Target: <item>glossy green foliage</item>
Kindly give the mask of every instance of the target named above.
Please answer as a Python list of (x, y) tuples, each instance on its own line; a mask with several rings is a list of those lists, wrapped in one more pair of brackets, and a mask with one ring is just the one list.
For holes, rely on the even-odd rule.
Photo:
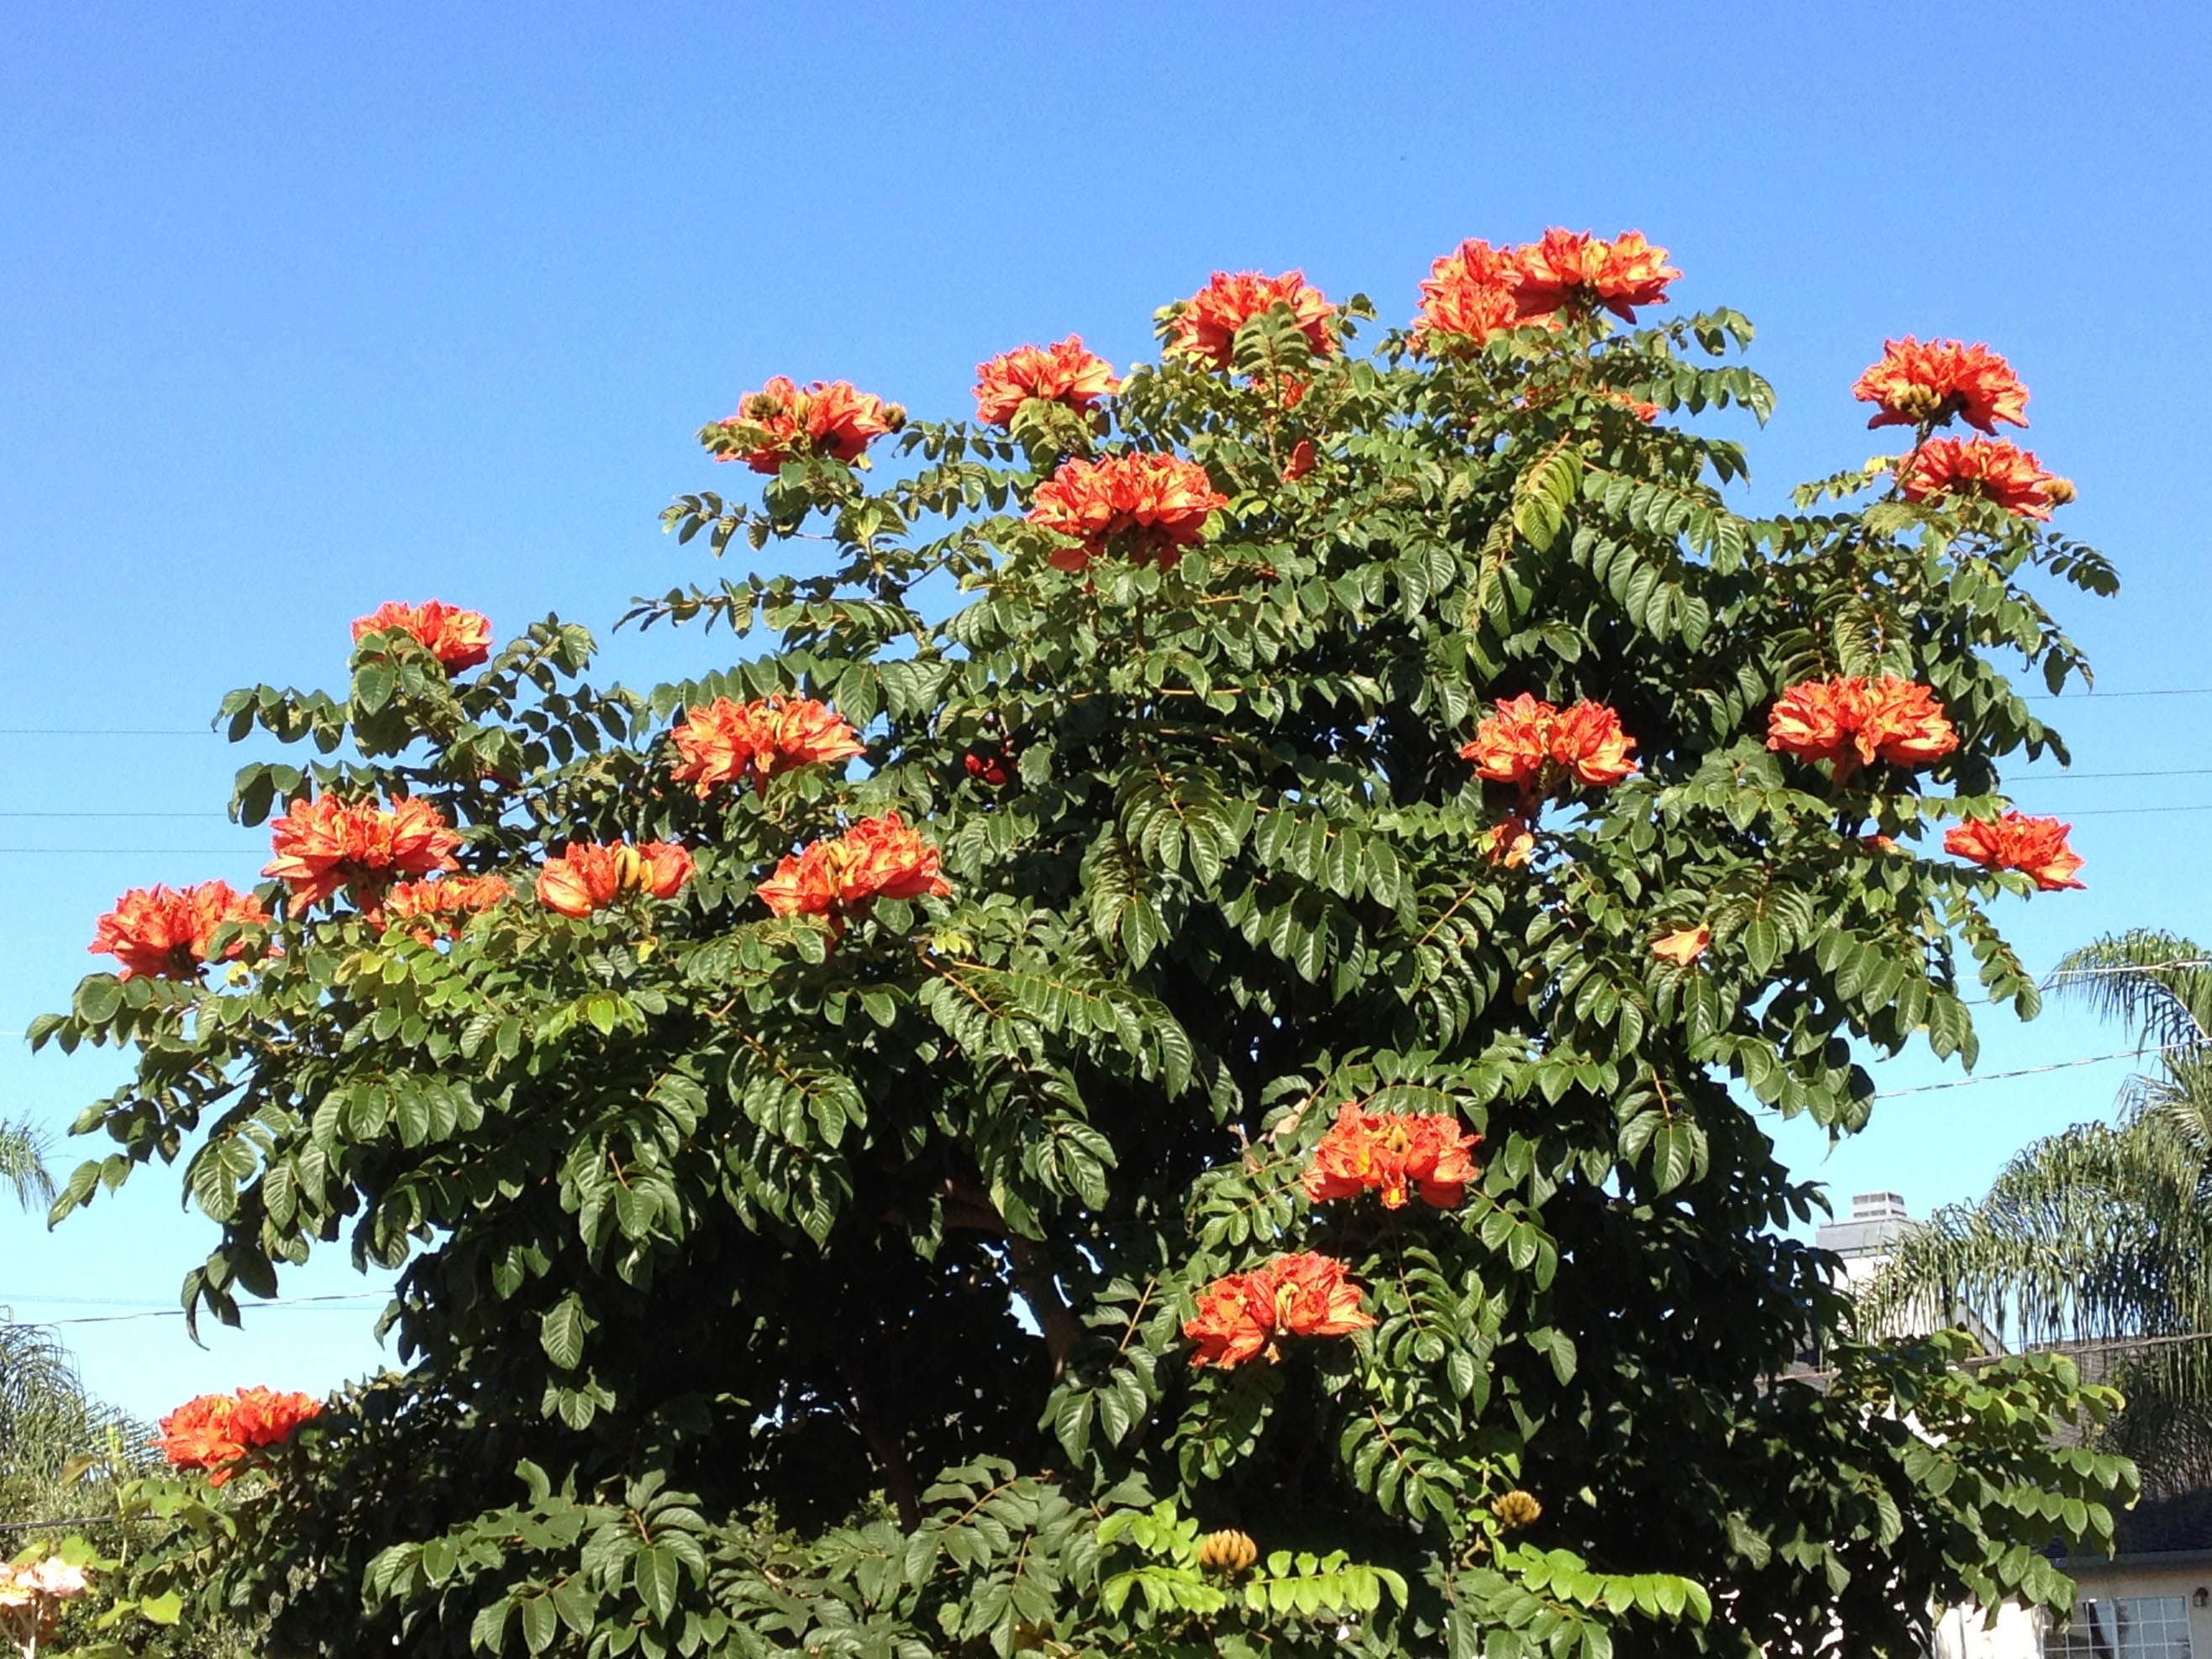
[[(1956, 1345), (1856, 1349), (1820, 1258), (1781, 1233), (1820, 1201), (1775, 1160), (1759, 1107), (1855, 1130), (1874, 1093), (1851, 1045), (1973, 1055), (1971, 986), (2032, 1008), (2033, 989), (1984, 911), (2004, 883), (1936, 854), (1930, 828), (1992, 805), (2007, 762), (2059, 750), (2009, 677), (2063, 684), (2083, 666), (2031, 590), (2035, 570), (2108, 589), (2098, 556), (1984, 502), (1904, 503), (1858, 474), (1765, 521), (1729, 506), (1744, 456), (1686, 416), (1769, 406), (1741, 317), (1723, 313), (1628, 331), (1583, 320), (1429, 362), (1395, 335), (1319, 359), (1284, 313), (1245, 325), (1236, 373), (1143, 367), (1097, 420), (1032, 404), (1007, 433), (921, 422), (859, 467), (793, 461), (751, 501), (684, 496), (666, 523), (720, 555), (742, 538), (782, 567), (641, 603), (637, 622), (726, 625), (739, 655), (644, 695), (590, 687), (581, 631), (548, 621), (457, 682), (395, 635), (365, 641), (347, 695), (240, 692), (224, 708), (234, 737), (309, 745), (320, 758), (245, 769), (237, 807), (249, 823), (307, 788), (410, 790), (464, 828), (468, 869), (512, 875), (519, 897), (436, 945), (354, 915), (282, 915), (271, 951), (198, 983), (92, 977), (40, 1041), (135, 1044), (137, 1080), (84, 1117), (114, 1148), (68, 1185), (64, 1209), (166, 1162), (220, 1234), (185, 1297), (225, 1321), (319, 1247), (402, 1270), (390, 1323), (410, 1370), (363, 1389), (223, 1498), (222, 1523), (146, 1571), (269, 1619), (271, 1653), (1152, 1653), (1748, 1654), (1835, 1623), (1850, 1652), (1913, 1652), (1932, 1597), (2069, 1595), (2038, 1547), (2106, 1536), (2124, 1465), (2050, 1447), (2053, 1432), (2110, 1402), (2051, 1364), (1957, 1368)], [(1107, 556), (1070, 575), (1021, 510), (1060, 459), (1101, 447), (1192, 456), (1231, 502), (1172, 569)], [(1522, 692), (1617, 709), (1642, 769), (1620, 787), (1555, 796), (1522, 866), (1491, 862), (1484, 840), (1513, 804), (1457, 754), (1493, 701)], [(1764, 746), (1766, 706), (1798, 678), (1890, 670), (1933, 684), (1963, 742), (1930, 770), (1865, 769), (1844, 786)], [(1298, 1176), (1340, 1102), (1455, 1115), (1482, 1135), (1483, 1174), (1455, 1210), (1308, 1202)], [(1303, 1248), (1346, 1261), (1376, 1324), (1224, 1371), (1193, 1370), (1181, 1328), (1210, 1279)], [(669, 779), (668, 724), (691, 705), (797, 691), (831, 702), (866, 738), (864, 763), (703, 797)], [(753, 887), (795, 845), (892, 809), (940, 847), (951, 897), (878, 903), (842, 934), (765, 914)], [(574, 839), (679, 838), (699, 860), (684, 893), (568, 921), (528, 898), (535, 866)], [(1233, 1577), (1196, 1565), (1200, 1533), (1233, 1525), (1258, 1540), (1260, 1563)], [(1655, 937), (1704, 924), (1711, 946), (1688, 967), (1654, 957)], [(1544, 1515), (1510, 1535), (1491, 1504), (1519, 1487)], [(1778, 1381), (1816, 1351), (1830, 1373)]]

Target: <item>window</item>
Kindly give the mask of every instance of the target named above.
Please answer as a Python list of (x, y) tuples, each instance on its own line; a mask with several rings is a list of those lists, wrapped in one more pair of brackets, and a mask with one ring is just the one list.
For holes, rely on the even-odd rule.
[(2044, 1637), (2043, 1659), (2191, 1659), (2188, 1607), (2183, 1596), (2086, 1599), (2078, 1601), (2070, 1624), (2063, 1628), (2053, 1626)]

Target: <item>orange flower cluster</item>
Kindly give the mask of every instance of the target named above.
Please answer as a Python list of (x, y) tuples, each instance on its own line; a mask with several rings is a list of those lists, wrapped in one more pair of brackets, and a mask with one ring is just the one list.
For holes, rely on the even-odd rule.
[(1493, 866), (1511, 869), (1526, 866), (1534, 851), (1534, 823), (1527, 815), (1518, 810), (1510, 812), (1506, 817), (1483, 833), (1479, 842), (1486, 861)]
[[(21, 1564), (0, 1560), (0, 1608), (11, 1611), (38, 1607), (42, 1616), (37, 1620), (40, 1640), (52, 1632), (52, 1622), (59, 1609), (52, 1606), (39, 1607), (40, 1603), (58, 1603), (77, 1598), (89, 1587), (87, 1571), (57, 1555), (51, 1555), (37, 1562)], [(27, 1646), (27, 1653), (39, 1650)]]
[(1516, 303), (1520, 319), (1528, 320), (1559, 312), (1586, 312), (1601, 305), (1625, 320), (1634, 321), (1635, 307), (1664, 302), (1668, 284), (1682, 274), (1666, 264), (1667, 250), (1650, 245), (1641, 232), (1627, 231), (1608, 241), (1556, 228), (1547, 229), (1538, 241), (1516, 250), (1513, 255)]
[(252, 1449), (283, 1443), (301, 1425), (321, 1413), (322, 1403), (307, 1394), (250, 1387), (232, 1395), (198, 1395), (160, 1420), (159, 1448), (171, 1466), (210, 1471), (212, 1485), (222, 1486), (230, 1479), (234, 1465)]
[(692, 781), (700, 798), (750, 775), (757, 794), (764, 796), (771, 778), (807, 765), (841, 763), (866, 752), (852, 726), (824, 704), (811, 698), (774, 696), (741, 705), (725, 698), (689, 710), (670, 735), (680, 758), (670, 775), (677, 781)]
[(1085, 349), (1079, 337), (1073, 335), (1050, 346), (1024, 345), (995, 356), (977, 367), (978, 381), (974, 389), (978, 421), (989, 424), (1006, 426), (1024, 402), (1033, 398), (1059, 404), (1078, 411), (1086, 410), (1098, 398), (1115, 393), (1121, 387), (1109, 363)]
[(635, 845), (625, 843), (578, 843), (545, 862), (535, 884), (536, 896), (548, 908), (574, 919), (586, 917), (627, 895), (643, 894), (662, 901), (673, 897), (693, 876), (695, 865), (691, 854), (680, 845), (659, 841)]
[(1347, 1334), (1376, 1322), (1361, 1306), (1361, 1288), (1346, 1280), (1346, 1263), (1330, 1257), (1310, 1252), (1279, 1256), (1260, 1268), (1218, 1279), (1198, 1293), (1196, 1316), (1183, 1325), (1183, 1335), (1198, 1344), (1192, 1364), (1228, 1369), (1257, 1357), (1279, 1358), (1278, 1339), (1284, 1336), (1329, 1336)]
[(1440, 341), (1480, 343), (1502, 331), (1527, 323), (1603, 307), (1632, 322), (1636, 307), (1664, 302), (1668, 283), (1682, 274), (1665, 263), (1667, 250), (1650, 245), (1640, 232), (1626, 232), (1609, 241), (1554, 227), (1536, 242), (1510, 249), (1494, 247), (1481, 239), (1470, 239), (1432, 264), (1413, 330), (1416, 349), (1434, 353)]
[(1498, 702), (1494, 714), (1480, 721), (1475, 738), (1459, 750), (1482, 778), (1517, 787), (1525, 799), (1534, 797), (1548, 777), (1559, 777), (1584, 787), (1610, 787), (1624, 781), (1637, 769), (1628, 755), (1637, 744), (1622, 729), (1616, 712), (1606, 705), (1582, 701), (1563, 710), (1528, 693)]
[(1921, 343), (1910, 335), (1902, 340), (1886, 340), (1883, 359), (1864, 371), (1852, 388), (1855, 398), (1879, 405), (1868, 424), (1870, 428), (1890, 425), (1945, 425), (1955, 416), (1992, 436), (1998, 421), (2026, 428), (2025, 406), (2030, 394), (2004, 358), (1979, 343), (1970, 346), (1954, 339)]
[(2086, 887), (2075, 876), (2084, 862), (2067, 842), (2071, 826), (2053, 817), (2028, 816), (2009, 809), (1996, 820), (1969, 821), (1946, 832), (1943, 849), (1988, 869), (2020, 871), (2030, 876), (2039, 890), (2048, 891)]
[(1066, 460), (1036, 492), (1029, 520), (1079, 544), (1051, 553), (1048, 561), (1060, 569), (1080, 573), (1093, 559), (1117, 543), (1135, 562), (1156, 562), (1162, 569), (1172, 568), (1186, 548), (1204, 539), (1206, 520), (1229, 500), (1214, 489), (1202, 465), (1172, 454), (1139, 453)]
[(1003, 787), (1012, 780), (1003, 750), (994, 746), (986, 750), (970, 752), (963, 757), (963, 766), (968, 775), (993, 789)]
[(858, 460), (872, 441), (903, 428), (906, 411), (842, 380), (814, 383), (803, 390), (787, 376), (772, 377), (761, 390), (743, 395), (734, 415), (707, 428), (703, 435), (717, 451), (717, 460), (744, 459), (755, 472), (775, 474), (788, 460), (821, 455), (848, 464)]
[(1650, 947), (1653, 957), (1686, 968), (1702, 956), (1711, 940), (1710, 926), (1701, 924), (1693, 928), (1674, 931), (1653, 939)]
[(404, 876), (423, 876), (453, 870), (460, 839), (429, 802), (402, 795), (388, 809), (372, 801), (348, 802), (326, 795), (295, 806), (271, 823), (274, 858), (261, 873), (286, 881), (297, 904), (309, 906), (344, 889), (366, 912), (374, 912), (392, 881)]
[(388, 891), (383, 908), (383, 921), (386, 927), (404, 927), (414, 937), (427, 945), (440, 936), (459, 938), (472, 915), (489, 909), (512, 896), (512, 886), (504, 877), (488, 875), (398, 883)]
[(1336, 311), (1320, 292), (1305, 283), (1301, 271), (1292, 270), (1271, 278), (1257, 272), (1214, 273), (1206, 287), (1184, 302), (1176, 318), (1169, 349), (1219, 370), (1232, 367), (1235, 336), (1245, 323), (1278, 305), (1287, 306), (1316, 357), (1328, 357), (1337, 349), (1332, 325)]
[(1370, 1189), (1378, 1191), (1386, 1208), (1402, 1208), (1415, 1190), (1424, 1203), (1437, 1208), (1455, 1207), (1463, 1199), (1465, 1186), (1480, 1173), (1470, 1156), (1481, 1137), (1463, 1130), (1458, 1118), (1439, 1114), (1368, 1114), (1355, 1103), (1346, 1103), (1317, 1146), (1302, 1180), (1304, 1192), (1316, 1203), (1354, 1197)]
[(2074, 499), (2073, 485), (2042, 468), (2034, 455), (2006, 440), (1936, 437), (1921, 446), (1899, 476), (1899, 487), (1906, 499), (1917, 501), (1938, 495), (1965, 494), (1992, 501), (2015, 515), (2047, 521), (2052, 507)]
[(490, 623), (483, 614), (432, 599), (416, 606), (394, 601), (383, 604), (371, 615), (356, 620), (351, 625), (352, 639), (357, 643), (372, 633), (402, 631), (410, 635), (451, 673), (477, 665), (487, 660), (491, 652)]
[(1881, 761), (1907, 768), (1929, 763), (1958, 749), (1957, 733), (1929, 688), (1891, 674), (1875, 680), (1850, 677), (1806, 682), (1787, 689), (1770, 713), (1767, 748), (1817, 763), (1830, 762), (1832, 779), (1842, 782), (1860, 767)]
[(771, 912), (778, 916), (813, 915), (827, 918), (836, 931), (842, 932), (846, 919), (876, 897), (905, 899), (949, 894), (952, 890), (939, 871), (939, 852), (895, 813), (859, 820), (844, 836), (812, 842), (796, 855), (787, 855), (757, 891)]
[(1452, 252), (1433, 261), (1430, 276), (1420, 285), (1421, 302), (1412, 330), (1415, 349), (1429, 353), (1440, 349), (1437, 336), (1452, 342), (1482, 343), (1495, 334), (1515, 326), (1521, 317), (1516, 298), (1515, 256), (1510, 250), (1493, 247), (1482, 239), (1468, 239)]
[(208, 960), (234, 960), (245, 951), (245, 939), (234, 938), (218, 959), (210, 957), (213, 936), (222, 927), (233, 922), (265, 924), (269, 919), (256, 896), (238, 893), (225, 882), (217, 879), (177, 890), (162, 885), (128, 890), (118, 899), (114, 909), (98, 919), (90, 951), (114, 955), (122, 964), (118, 978), (148, 977), (195, 978)]

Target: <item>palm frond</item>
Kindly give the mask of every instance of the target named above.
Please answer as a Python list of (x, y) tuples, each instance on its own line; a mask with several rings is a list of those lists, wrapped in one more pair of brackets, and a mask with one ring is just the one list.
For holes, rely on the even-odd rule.
[(0, 1504), (12, 1519), (39, 1519), (84, 1510), (83, 1485), (114, 1478), (145, 1463), (150, 1437), (143, 1426), (86, 1395), (70, 1356), (49, 1329), (32, 1325), (0, 1324)]
[(2201, 1200), (2202, 1165), (2182, 1153), (2169, 1136), (2139, 1122), (2120, 1128), (2087, 1124), (2033, 1144), (2014, 1158), (1979, 1202), (1948, 1206), (1903, 1238), (1893, 1259), (1861, 1299), (1866, 1313), (1877, 1325), (1917, 1307), (1962, 1305), (1973, 1310), (2006, 1340), (2027, 1342), (2080, 1341), (2203, 1328), (2212, 1323), (2212, 1217)]
[(12, 1187), (18, 1202), (27, 1209), (52, 1201), (55, 1188), (45, 1162), (43, 1137), (29, 1125), (0, 1121), (0, 1182)]
[(2051, 977), (2050, 989), (2056, 994), (2080, 1001), (2100, 1015), (2136, 1030), (2147, 1048), (2180, 1052), (2212, 1042), (2212, 958), (2204, 947), (2183, 936), (2156, 930), (2135, 930), (2103, 937), (2066, 955)]

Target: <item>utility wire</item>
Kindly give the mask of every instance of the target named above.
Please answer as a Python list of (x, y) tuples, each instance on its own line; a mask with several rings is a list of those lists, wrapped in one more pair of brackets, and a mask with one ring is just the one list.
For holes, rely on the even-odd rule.
[[(141, 848), (0, 847), (0, 856), (125, 856), (147, 858), (180, 856), (208, 857), (261, 855), (258, 847), (240, 844), (223, 848)], [(2180, 805), (2078, 809), (2060, 808), (2069, 819), (2100, 816), (2133, 816), (2212, 811), (2212, 802)], [(204, 816), (213, 820), (217, 815), (179, 814), (179, 817)], [(57, 813), (46, 816), (64, 817), (80, 815)], [(88, 817), (124, 815), (84, 814)]]
[(2141, 1059), (2145, 1054), (2163, 1051), (2143, 1049), (2130, 1049), (2042, 1064), (1999, 1072), (1968, 1075), (1933, 1083), (1877, 1091), (1875, 1099), (1886, 1099), (2011, 1080), (2121, 1060)]
[[(0, 810), (0, 820), (186, 820), (233, 823), (226, 813), (203, 811)], [(2212, 768), (2090, 772), (2069, 771), (2022, 775), (2021, 784), (2033, 787), (2058, 782), (2212, 777)], [(2145, 811), (2212, 810), (2212, 802), (2201, 806), (2094, 809), (2099, 811)]]
[[(104, 738), (196, 737), (212, 738), (219, 735), (213, 726), (179, 728), (64, 728), (0, 726), (0, 737), (94, 737)], [(2112, 691), (2069, 692), (2062, 694), (2022, 694), (2021, 701), (2031, 702), (2066, 702), (2069, 704), (2154, 697), (2212, 696), (2212, 687), (2195, 688), (2160, 688)]]
[[(179, 1308), (147, 1310), (96, 1316), (79, 1316), (9, 1322), (20, 1325), (42, 1327), (116, 1322), (150, 1318), (185, 1317), (185, 1310)], [(256, 1311), (266, 1309), (294, 1310), (313, 1305), (390, 1299), (384, 1292), (358, 1292), (275, 1298), (248, 1303), (244, 1305)]]
[(2065, 702), (2069, 703), (2128, 698), (2212, 696), (2212, 687), (2197, 688), (2154, 689), (2106, 692), (2089, 691), (2057, 694), (2040, 694), (2023, 695), (2021, 701), (2033, 702)]

